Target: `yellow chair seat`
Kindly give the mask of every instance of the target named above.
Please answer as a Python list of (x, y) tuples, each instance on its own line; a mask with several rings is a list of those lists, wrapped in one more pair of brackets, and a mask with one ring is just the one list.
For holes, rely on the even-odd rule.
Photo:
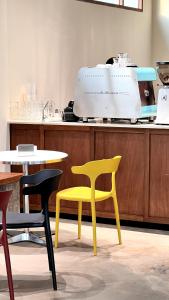
[[(58, 193), (57, 195), (60, 199), (65, 200), (89, 202), (91, 202), (91, 188), (87, 187), (79, 186), (81, 187), (74, 187), (63, 190), (59, 192)], [(102, 201), (112, 196), (112, 193), (110, 192), (95, 190), (95, 201)]]
[[(106, 159), (91, 161), (81, 166), (73, 166), (71, 169), (74, 174), (82, 174), (87, 176), (90, 180), (90, 187), (86, 187), (82, 186), (68, 188), (58, 192), (56, 198), (56, 216), (55, 239), (55, 247), (57, 247), (58, 243), (59, 220), (60, 210), (60, 204), (61, 200), (76, 201), (78, 202), (78, 238), (81, 239), (81, 230), (82, 208), (82, 202), (90, 202), (91, 206), (91, 210), (93, 230), (93, 247), (94, 255), (98, 254), (97, 253), (96, 232), (96, 215), (95, 202), (104, 200), (112, 198), (114, 206), (114, 210), (116, 221), (119, 243), (120, 245), (121, 243), (120, 221), (119, 217), (117, 197), (116, 193), (115, 176), (117, 170), (122, 156), (116, 156), (110, 159)], [(110, 192), (95, 189), (95, 185), (96, 179), (102, 174), (112, 174), (111, 179), (112, 186)]]

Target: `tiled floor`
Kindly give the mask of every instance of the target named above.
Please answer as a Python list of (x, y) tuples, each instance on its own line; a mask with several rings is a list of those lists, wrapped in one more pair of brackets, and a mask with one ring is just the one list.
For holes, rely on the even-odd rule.
[[(46, 252), (46, 248), (29, 243), (22, 243), (10, 246), (15, 293), (15, 299), (20, 300), (48, 300), (76, 300), (86, 299), (95, 300), (152, 300), (169, 300), (169, 236), (167, 232), (146, 230), (146, 231), (128, 228), (122, 228), (123, 245), (118, 246), (116, 228), (109, 225), (98, 225), (97, 229), (98, 251), (98, 256), (94, 258), (92, 250), (92, 232), (90, 223), (85, 223), (82, 228), (82, 241), (77, 240), (77, 225), (73, 222), (63, 220), (60, 224), (59, 248), (55, 250), (55, 259), (57, 271), (58, 291), (53, 291), (51, 277), (49, 272)], [(5, 300), (9, 299), (3, 253), (1, 247), (0, 252), (0, 299)], [(52, 225), (54, 230), (54, 221)]]

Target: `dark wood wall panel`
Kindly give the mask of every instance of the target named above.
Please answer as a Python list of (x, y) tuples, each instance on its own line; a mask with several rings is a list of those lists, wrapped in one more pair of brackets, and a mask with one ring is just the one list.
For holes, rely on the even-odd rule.
[[(20, 144), (32, 144), (37, 145), (38, 150), (39, 149), (43, 149), (42, 140), (41, 142), (42, 136), (42, 129), (40, 125), (29, 125), (25, 124), (19, 125), (11, 124), (10, 127), (10, 148), (14, 150), (15, 150), (17, 145)], [(40, 203), (39, 198), (37, 200), (37, 197), (31, 196), (30, 199), (30, 206), (32, 210), (36, 209), (40, 207)], [(34, 173), (41, 169), (44, 166), (37, 165), (35, 166), (29, 166), (29, 174)], [(12, 166), (11, 169), (14, 172), (22, 172), (22, 167), (20, 166)], [(23, 206), (22, 197), (21, 198), (21, 207)]]
[[(133, 215), (140, 217), (140, 220), (143, 219), (144, 210), (145, 190), (146, 183), (145, 180), (145, 159), (146, 155), (144, 146), (146, 142), (146, 138), (144, 132), (126, 131), (119, 131), (121, 130), (115, 131), (107, 129), (103, 131), (101, 130), (95, 132), (95, 158), (98, 159), (104, 158), (108, 158), (112, 157), (116, 155), (121, 155), (122, 157), (119, 168), (116, 178), (117, 186), (117, 191), (119, 203), (119, 207), (120, 213), (128, 216)], [(113, 208), (112, 201), (107, 202), (107, 204), (105, 200), (104, 211), (110, 212)], [(102, 180), (102, 184), (105, 189), (110, 189), (107, 178)], [(99, 209), (103, 209), (102, 204)], [(100, 187), (101, 185), (101, 179), (100, 181)]]
[[(68, 153), (68, 157), (65, 161), (61, 163), (53, 164), (52, 167), (63, 169), (63, 174), (60, 186), (60, 189), (67, 188), (72, 186), (83, 185), (90, 185), (87, 177), (82, 175), (78, 175), (72, 174), (71, 169), (72, 165), (81, 165), (90, 160), (91, 156), (91, 148), (90, 129), (82, 127), (77, 128), (73, 126), (62, 126), (58, 127), (54, 126), (55, 127), (44, 127), (44, 149), (51, 150), (62, 151)], [(72, 209), (71, 213), (77, 212), (77, 203), (68, 201), (62, 201), (62, 211), (67, 212), (67, 208)], [(50, 204), (51, 209), (55, 209), (55, 200), (53, 199)], [(87, 209), (88, 205), (84, 205), (84, 210)], [(49, 165), (46, 167), (51, 167)]]
[(151, 132), (150, 138), (151, 140), (151, 146), (150, 153), (151, 151), (150, 158), (151, 156), (150, 165), (150, 191), (149, 214), (150, 217), (158, 217), (169, 218), (169, 135), (167, 131), (163, 131), (160, 135), (159, 132)]

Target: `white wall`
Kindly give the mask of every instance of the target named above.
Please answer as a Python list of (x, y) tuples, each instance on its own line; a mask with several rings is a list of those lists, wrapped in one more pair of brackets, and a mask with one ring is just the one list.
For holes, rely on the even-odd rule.
[(21, 88), (23, 84), (36, 84), (38, 98), (47, 98), (55, 100), (58, 107), (62, 108), (73, 98), (74, 84), (74, 80), (78, 70), (82, 66), (93, 66), (99, 63), (104, 63), (109, 57), (114, 56), (120, 52), (128, 52), (134, 62), (142, 66), (149, 66), (151, 62), (151, 24), (152, 0), (145, 0), (143, 13), (111, 7), (71, 0), (7, 0), (8, 5), (7, 10), (8, 24), (9, 90), (10, 94), (9, 96), (10, 100), (14, 100), (18, 97)]
[(4, 0), (0, 0), (0, 71), (0, 121), (0, 133), (1, 131), (0, 140), (0, 150), (3, 150), (6, 146), (6, 136), (7, 116), (8, 104), (7, 85), (7, 71), (8, 67), (7, 60), (7, 38), (6, 34), (7, 30), (6, 23), (6, 1)]
[(153, 36), (152, 43), (152, 62), (155, 66), (155, 62), (160, 60), (165, 61), (165, 60), (169, 61), (169, 0), (153, 0), (153, 23), (152, 30), (153, 28), (152, 35)]
[(54, 99), (58, 107), (62, 108), (73, 98), (74, 82), (78, 69), (82, 66), (93, 66), (99, 63), (104, 63), (110, 57), (115, 55), (120, 52), (127, 52), (137, 64), (144, 66), (150, 65), (151, 61), (151, 24), (152, 0), (144, 0), (144, 13), (87, 3), (74, 0), (0, 0), (0, 108), (0, 150), (8, 148), (9, 137), (8, 132), (7, 125), (9, 102), (18, 98), (22, 86), (26, 84), (36, 84), (38, 98), (43, 98)]
[[(7, 36), (6, 9), (6, 0), (0, 0), (0, 71), (0, 122), (0, 152), (1, 150), (5, 150), (8, 148), (9, 144), (9, 136), (7, 123), (8, 113), (8, 109), (9, 105), (8, 100), (8, 72), (7, 51)], [(4, 171), (5, 170), (4, 166), (0, 165), (0, 171)]]

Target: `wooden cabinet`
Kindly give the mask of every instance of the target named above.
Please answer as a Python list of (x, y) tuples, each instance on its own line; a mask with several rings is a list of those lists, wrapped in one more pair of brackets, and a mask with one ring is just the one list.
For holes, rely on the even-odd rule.
[[(67, 124), (65, 125), (46, 125), (10, 124), (11, 149), (15, 149), (16, 145), (20, 143), (33, 143), (37, 145), (39, 149), (55, 150), (67, 152), (69, 156), (64, 162), (55, 164), (50, 164), (43, 166), (30, 167), (30, 172), (34, 172), (39, 168), (60, 168), (64, 171), (61, 182), (60, 189), (78, 185), (90, 185), (86, 176), (71, 174), (71, 165), (80, 165), (90, 160), (108, 158), (118, 155), (123, 156), (116, 176), (118, 200), (121, 219), (151, 222), (164, 223), (169, 224), (169, 134), (168, 130), (141, 128), (134, 128), (103, 126), (84, 126)], [(111, 200), (107, 200), (96, 204), (97, 216), (101, 217), (112, 218), (113, 214), (113, 205)], [(62, 201), (62, 212), (71, 213), (77, 213), (77, 203)], [(107, 174), (99, 178), (96, 186), (105, 190), (110, 188), (110, 181)], [(35, 210), (39, 206), (37, 200), (31, 199), (31, 209)], [(50, 210), (55, 212), (55, 200), (53, 197), (50, 202)], [(90, 207), (86, 204), (83, 209), (83, 213), (89, 215), (90, 213)], [(16, 167), (13, 167), (13, 171), (22, 171)]]

